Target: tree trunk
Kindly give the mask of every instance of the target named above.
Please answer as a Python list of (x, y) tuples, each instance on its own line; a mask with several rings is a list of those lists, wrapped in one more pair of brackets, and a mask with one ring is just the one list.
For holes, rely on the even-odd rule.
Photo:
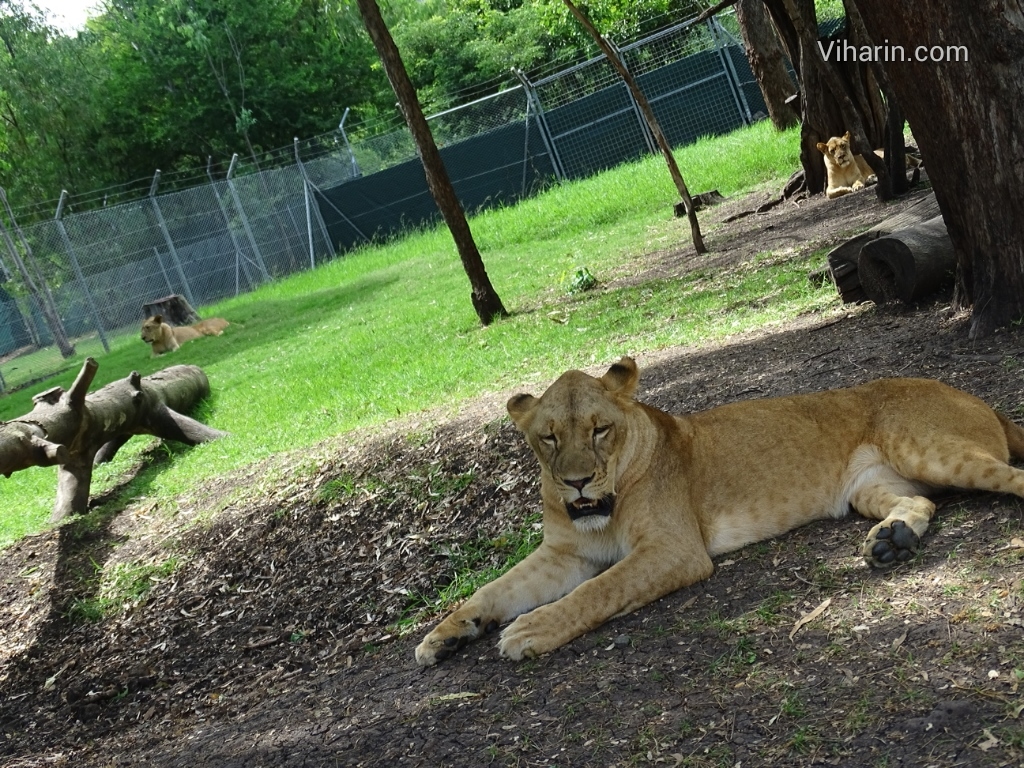
[(58, 490), (52, 520), (57, 521), (69, 514), (87, 512), (92, 466), (113, 458), (119, 448), (133, 435), (148, 434), (193, 445), (222, 437), (226, 434), (183, 415), (209, 394), (209, 383), (203, 371), (197, 367), (186, 365), (173, 366), (143, 379), (135, 371), (125, 379), (110, 384), (90, 395), (86, 394), (99, 366), (93, 358), (87, 358), (75, 382), (67, 392), (57, 387), (34, 396), (34, 409), (24, 417), (0, 424), (0, 475), (8, 477), (14, 472), (33, 466), (58, 466)]
[(487, 325), (497, 318), (508, 314), (490, 281), (461, 204), (452, 185), (397, 47), (381, 16), (380, 10), (374, 0), (358, 0), (358, 6), (365, 26), (376, 48), (415, 142), (423, 165), (428, 186), (452, 235), (472, 288), (471, 300), (481, 323)]
[[(807, 190), (812, 194), (824, 192), (827, 179), (823, 158), (816, 144), (851, 131), (854, 151), (863, 155), (878, 178), (877, 194), (882, 198), (892, 196), (886, 164), (871, 151), (883, 145), (886, 113), (877, 82), (867, 63), (843, 61), (838, 53), (846, 39), (843, 35), (820, 44), (813, 0), (763, 0), (797, 73), (801, 99), (801, 163), (805, 173)], [(827, 61), (822, 50), (830, 54)]]
[(799, 117), (787, 100), (797, 89), (786, 66), (787, 57), (762, 0), (740, 0), (736, 5), (736, 15), (749, 64), (761, 90), (772, 124), (780, 131), (797, 125)]
[(31, 249), (18, 226), (4, 190), (0, 187), (0, 200), (25, 249), (25, 256), (37, 275), (35, 280), (20, 255), (12, 239), (0, 219), (0, 233), (35, 307), (41, 312), (50, 330), (53, 341), (65, 360), (75, 354), (75, 349), (68, 336), (58, 313), (51, 293), (42, 273), (39, 269)]
[(565, 4), (598, 45), (611, 65), (615, 68), (629, 89), (659, 147), (667, 164), (672, 179), (682, 200), (691, 231), (691, 239), (697, 254), (703, 254), (707, 252), (702, 236), (694, 205), (671, 148), (645, 95), (635, 80), (623, 64), (617, 52), (594, 26), (588, 17), (569, 0), (562, 0)]
[(924, 157), (931, 161), (927, 169), (957, 257), (957, 284), (955, 300), (960, 307), (972, 306), (971, 337), (983, 336), (1024, 316), (1024, 168), (1021, 138), (1024, 133), (1024, 27), (1017, 3), (952, 3), (930, 0), (909, 5), (870, 0), (853, 0), (872, 39), (904, 47), (902, 60), (882, 64)]

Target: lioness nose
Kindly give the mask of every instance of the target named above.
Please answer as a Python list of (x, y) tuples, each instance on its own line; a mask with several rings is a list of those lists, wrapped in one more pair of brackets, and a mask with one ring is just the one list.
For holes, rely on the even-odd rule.
[(566, 484), (580, 491), (582, 491), (587, 484), (592, 480), (592, 476), (576, 480), (566, 479), (564, 481)]

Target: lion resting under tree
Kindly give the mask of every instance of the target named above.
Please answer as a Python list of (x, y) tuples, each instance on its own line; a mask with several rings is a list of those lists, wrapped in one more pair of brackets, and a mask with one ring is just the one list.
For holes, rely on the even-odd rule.
[(1009, 458), (1024, 459), (1024, 429), (971, 395), (929, 379), (883, 379), (857, 387), (805, 395), (739, 402), (692, 415), (672, 415), (634, 400), (639, 374), (634, 360), (624, 357), (598, 379), (578, 371), (565, 372), (539, 399), (523, 393), (508, 400), (510, 417), (529, 442), (540, 463), (544, 537), (538, 549), (502, 576), (481, 588), (426, 636), (415, 651), (420, 665), (434, 665), (475, 639), (511, 621), (500, 635), (500, 652), (516, 660), (549, 652), (609, 620), (713, 574), (713, 557), (819, 519), (844, 517), (850, 508), (879, 523), (869, 531), (862, 553), (869, 564), (883, 569), (913, 558), (936, 507), (924, 494), (936, 488), (953, 487), (1012, 493), (1024, 498), (1024, 472), (1008, 465)]
[[(853, 192), (877, 181), (875, 174), (861, 154), (854, 155), (850, 147), (851, 135), (848, 130), (842, 137), (831, 137), (827, 143), (818, 142), (816, 147), (823, 154), (827, 173), (827, 181), (826, 196), (831, 199)], [(884, 157), (883, 150), (875, 150), (876, 155)]]
[(174, 327), (164, 321), (163, 316), (158, 314), (148, 318), (143, 322), (141, 333), (142, 340), (151, 345), (153, 357), (164, 353), (177, 350), (182, 343), (204, 336), (219, 336), (230, 323), (222, 318), (211, 318), (200, 321), (190, 326)]

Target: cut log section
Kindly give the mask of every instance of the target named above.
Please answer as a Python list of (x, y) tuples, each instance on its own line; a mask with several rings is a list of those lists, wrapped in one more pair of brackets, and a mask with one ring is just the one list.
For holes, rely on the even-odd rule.
[(860, 283), (868, 298), (878, 304), (896, 301), (910, 303), (930, 295), (945, 285), (953, 283), (955, 275), (955, 258), (952, 244), (941, 216), (936, 217), (869, 242), (862, 247), (859, 258)]
[(32, 466), (58, 466), (58, 489), (52, 520), (57, 521), (69, 514), (82, 514), (87, 511), (93, 465), (111, 460), (132, 435), (147, 434), (192, 445), (220, 438), (226, 434), (183, 415), (210, 394), (209, 380), (199, 367), (188, 365), (173, 366), (144, 378), (136, 372), (87, 396), (99, 363), (88, 357), (69, 391), (56, 387), (34, 396), (35, 407), (29, 414), (8, 422), (0, 422), (0, 474), (5, 477)]
[(938, 204), (933, 193), (923, 198), (902, 212), (887, 219), (868, 230), (844, 242), (831, 251), (827, 257), (833, 280), (844, 303), (862, 302), (870, 299), (862, 286), (859, 271), (860, 253), (865, 245), (877, 239), (935, 218), (939, 213)]

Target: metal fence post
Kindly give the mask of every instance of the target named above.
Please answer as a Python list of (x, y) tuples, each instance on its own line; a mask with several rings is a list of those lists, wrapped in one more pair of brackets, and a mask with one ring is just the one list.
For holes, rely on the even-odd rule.
[(721, 36), (726, 32), (715, 19), (711, 17), (706, 23), (713, 38), (720, 61), (735, 102), (741, 121), (749, 126), (753, 121), (749, 106), (742, 88), (734, 65), (722, 42)]
[(185, 297), (191, 306), (195, 307), (195, 302), (188, 281), (184, 272), (174, 244), (171, 238), (158, 203), (156, 193), (161, 173), (159, 169), (155, 173), (149, 194), (149, 198), (160, 229), (166, 243), (179, 276), (182, 282)]
[(350, 157), (353, 178), (359, 178), (362, 174), (344, 128), (345, 121), (349, 114), (350, 108), (346, 107), (340, 122), (338, 128)]
[(225, 206), (217, 189), (212, 173), (212, 156), (208, 156), (207, 173), (211, 185), (211, 189), (225, 222), (226, 229), (235, 251), (235, 295), (240, 294), (240, 265), (250, 286), (255, 285), (248, 268), (248, 261), (242, 253)]
[(311, 270), (316, 267), (310, 205), (309, 183), (306, 172), (301, 160), (299, 150), (299, 141), (298, 137), (294, 137), (293, 143), (296, 162), (299, 169), (303, 184), (305, 210), (310, 266)]
[[(639, 105), (634, 97), (632, 92), (624, 80), (621, 84), (625, 89), (635, 116), (641, 129), (641, 133), (648, 148), (652, 154), (657, 154), (660, 150), (649, 126), (643, 115)], [(628, 71), (628, 66), (618, 47), (611, 40), (606, 38), (610, 48), (623, 69)]]
[[(313, 236), (311, 219), (315, 219), (325, 243), (331, 248), (331, 239), (318, 205), (311, 208), (310, 204), (311, 200), (310, 190), (319, 191), (317, 187), (311, 180), (299, 153), (299, 139), (295, 138), (295, 152), (296, 162), (303, 180), (304, 192), (306, 200), (307, 228), (309, 235), (309, 245), (312, 265), (316, 266), (313, 262)], [(342, 214), (343, 218), (361, 235), (366, 239), (360, 230)]]
[(243, 226), (257, 261), (256, 265), (262, 273), (265, 282), (270, 280), (263, 257), (252, 231), (248, 218), (242, 205), (233, 182), (233, 177), (239, 155), (235, 153), (232, 158), (226, 177), (226, 181), (236, 209), (242, 222)]
[[(543, 108), (532, 84), (523, 71), (513, 67), (512, 71), (522, 84), (528, 100), (528, 108), (531, 103), (537, 124), (539, 133), (552, 162), (552, 166), (557, 180), (562, 183), (566, 177), (563, 164), (544, 114)], [(527, 121), (529, 118), (529, 107), (527, 113)]]
[(96, 326), (98, 334), (105, 352), (110, 353), (110, 348), (100, 316), (93, 296), (89, 289), (73, 246), (61, 217), (68, 194), (67, 190), (62, 190), (55, 215), (55, 222), (79, 283), (86, 298)]

